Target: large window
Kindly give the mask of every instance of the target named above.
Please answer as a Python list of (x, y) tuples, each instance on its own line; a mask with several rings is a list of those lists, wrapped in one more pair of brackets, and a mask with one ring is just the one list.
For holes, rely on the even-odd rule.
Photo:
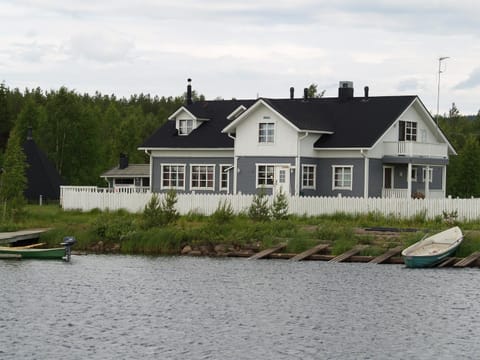
[(185, 165), (168, 165), (164, 164), (162, 167), (162, 189), (185, 189)]
[(196, 189), (201, 190), (214, 190), (214, 165), (191, 165), (191, 189), (194, 190)]
[(220, 168), (220, 190), (223, 191), (228, 191), (229, 189), (229, 173), (232, 168), (232, 165), (221, 165)]
[(266, 186), (273, 186), (274, 184), (274, 172), (275, 168), (274, 165), (257, 165), (257, 187)]
[(302, 170), (302, 188), (307, 189), (315, 189), (316, 167), (315, 165), (303, 165)]
[(332, 186), (333, 190), (352, 190), (352, 184), (353, 166), (332, 166)]
[(188, 135), (193, 129), (193, 120), (189, 119), (185, 120), (179, 120), (179, 135)]
[(399, 141), (417, 141), (417, 124), (416, 122), (404, 121), (399, 121)]
[(258, 142), (263, 144), (274, 143), (274, 130), (275, 124), (271, 122), (261, 122), (263, 123), (259, 123)]

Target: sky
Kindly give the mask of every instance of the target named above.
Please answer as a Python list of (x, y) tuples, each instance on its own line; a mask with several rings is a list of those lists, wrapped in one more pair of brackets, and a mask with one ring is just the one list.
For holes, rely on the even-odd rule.
[[(99, 93), (124, 97), (142, 93), (161, 96), (180, 96), (186, 91), (187, 78), (192, 78), (193, 90), (209, 99), (222, 98), (226, 99), (285, 98), (289, 96), (289, 88), (294, 86), (296, 97), (302, 96), (304, 88), (313, 83), (328, 97), (337, 97), (339, 81), (353, 81), (356, 95), (362, 96), (364, 87), (369, 86), (371, 96), (404, 95), (418, 95), (430, 112), (436, 115), (438, 98), (440, 114), (447, 113), (454, 102), (461, 114), (476, 114), (480, 109), (480, 2), (476, 0), (383, 0), (232, 0), (135, 0), (0, 0), (0, 81), (10, 88), (56, 90), (63, 86), (80, 93)], [(439, 64), (440, 68), (440, 92), (438, 92)], [(440, 62), (439, 57), (449, 57)]]

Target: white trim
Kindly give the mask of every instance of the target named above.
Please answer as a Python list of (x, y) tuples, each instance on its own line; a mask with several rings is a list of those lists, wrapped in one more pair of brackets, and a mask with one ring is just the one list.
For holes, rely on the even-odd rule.
[[(277, 125), (276, 121), (271, 120), (271, 118), (266, 116), (264, 116), (261, 121), (257, 121), (257, 144), (260, 146), (270, 146), (275, 144), (276, 142)], [(273, 125), (273, 140), (271, 141), (260, 142), (260, 126), (265, 124), (267, 128), (269, 124)], [(267, 141), (269, 137), (265, 134), (264, 133), (264, 136)], [(268, 131), (268, 129), (265, 129), (265, 131)]]
[[(190, 189), (191, 191), (196, 190), (210, 190), (214, 191), (215, 189), (215, 164), (190, 164)], [(203, 167), (209, 167), (213, 168), (212, 181), (212, 185), (211, 187), (205, 186), (207, 187), (197, 187), (199, 186), (194, 187), (193, 184), (193, 167), (196, 167), (194, 166)], [(209, 182), (208, 178), (206, 181)], [(208, 170), (207, 173), (208, 175)]]
[(183, 111), (184, 111), (189, 115), (193, 118), (191, 119), (196, 119), (198, 118), (194, 115), (187, 109), (183, 106), (182, 106), (171, 115), (166, 119), (171, 120), (175, 120), (176, 116)]
[(244, 105), (240, 105), (228, 115), (227, 116), (227, 120), (232, 120), (241, 114), (239, 114), (239, 112), (243, 112), (247, 109)]
[[(301, 189), (304, 190), (302, 189), (316, 190), (316, 185), (317, 169), (317, 165), (315, 164), (302, 164), (301, 177)], [(305, 186), (304, 183), (304, 172), (306, 167), (313, 168), (313, 186)]]
[[(340, 165), (333, 165), (331, 166), (332, 170), (332, 190), (350, 190), (350, 192), (353, 188), (353, 165), (342, 165), (338, 164)], [(350, 170), (350, 175), (351, 177), (350, 182), (350, 186), (335, 186), (335, 169), (338, 168), (349, 168)], [(342, 179), (342, 182), (344, 182), (344, 179)]]
[[(230, 171), (235, 168), (230, 164), (219, 164), (219, 191), (222, 192), (230, 193)], [(222, 187), (222, 176), (225, 172), (227, 176), (227, 187), (225, 188)], [(223, 170), (221, 169), (224, 168)]]
[[(280, 164), (264, 163), (256, 163), (255, 166), (255, 187), (256, 189), (261, 188), (273, 188), (275, 183), (275, 166)], [(273, 175), (272, 184), (259, 184), (259, 168), (260, 166), (271, 167), (273, 167)]]
[(165, 147), (151, 147), (145, 148), (141, 147), (136, 149), (138, 150), (153, 151), (233, 151), (235, 147), (227, 148), (185, 148)]
[(394, 177), (395, 167), (393, 166), (388, 165), (386, 166), (384, 165), (382, 169), (382, 186), (385, 190), (386, 189), (385, 184), (385, 169), (389, 168), (390, 170), (391, 168), (391, 187), (387, 189), (393, 189), (395, 188), (394, 181)]
[[(186, 180), (186, 164), (176, 163), (163, 163), (161, 164), (160, 173), (160, 189), (163, 190), (175, 189), (176, 190), (185, 190)], [(164, 172), (163, 170), (165, 166), (172, 166), (183, 167), (183, 187), (179, 186), (164, 186), (163, 184), (164, 176)]]
[[(177, 122), (178, 125), (177, 126), (178, 135), (181, 136), (188, 136), (191, 132), (197, 128), (197, 121), (194, 119), (178, 119)], [(187, 125), (186, 126), (182, 128), (182, 123), (184, 123)], [(189, 122), (191, 122), (191, 126), (189, 129)], [(182, 130), (186, 130), (186, 132), (182, 132)]]
[[(413, 182), (417, 182), (418, 176), (418, 168), (416, 166), (412, 166), (411, 173), (411, 180)], [(414, 172), (415, 174), (415, 176), (412, 175)]]
[(433, 167), (429, 166), (427, 166), (422, 168), (422, 180), (425, 184), (426, 176), (426, 172), (428, 169), (428, 182), (431, 183), (433, 182)]

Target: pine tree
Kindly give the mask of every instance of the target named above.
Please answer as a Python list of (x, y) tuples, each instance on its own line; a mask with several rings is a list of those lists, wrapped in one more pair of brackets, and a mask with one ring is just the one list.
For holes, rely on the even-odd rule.
[(0, 203), (2, 207), (2, 220), (17, 220), (23, 212), (26, 201), (24, 195), (27, 183), (26, 174), (26, 158), (20, 143), (19, 130), (15, 126), (9, 137), (4, 157), (2, 172), (0, 176)]

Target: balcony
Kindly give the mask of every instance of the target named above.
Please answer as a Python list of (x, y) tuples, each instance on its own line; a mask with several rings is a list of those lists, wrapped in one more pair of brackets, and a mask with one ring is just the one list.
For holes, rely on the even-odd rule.
[(431, 143), (423, 143), (412, 141), (384, 141), (384, 156), (399, 156), (416, 157), (441, 158), (447, 158), (448, 154), (448, 148), (447, 144)]

